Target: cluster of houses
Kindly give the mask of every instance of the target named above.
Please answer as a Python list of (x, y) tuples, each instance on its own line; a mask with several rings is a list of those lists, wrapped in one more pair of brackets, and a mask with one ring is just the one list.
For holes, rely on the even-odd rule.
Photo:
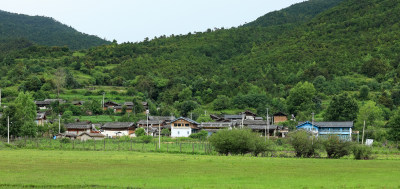
[[(184, 117), (175, 118), (174, 116), (148, 116), (148, 119), (139, 121), (135, 123), (131, 122), (111, 122), (103, 124), (93, 124), (89, 122), (76, 122), (64, 125), (67, 131), (59, 136), (84, 140), (91, 139), (98, 140), (96, 139), (112, 138), (124, 136), (135, 137), (135, 130), (142, 127), (148, 135), (156, 136), (160, 134), (162, 129), (167, 129), (171, 132), (171, 137), (189, 137), (191, 134), (200, 132), (202, 130), (207, 131), (209, 136), (222, 129), (245, 128), (249, 128), (263, 136), (280, 137), (286, 137), (289, 131), (288, 127), (280, 126), (279, 123), (287, 121), (289, 116), (281, 112), (275, 114), (267, 121), (250, 111), (246, 111), (236, 115), (209, 115), (213, 122), (203, 122), (199, 123), (191, 119)], [(337, 135), (344, 139), (350, 140), (353, 132), (353, 121), (343, 122), (313, 122), (307, 121), (305, 122), (299, 122), (296, 128), (307, 130), (316, 136)], [(120, 104), (110, 101), (103, 103), (103, 110), (112, 109), (115, 113), (122, 112), (123, 107), (126, 112), (132, 112), (134, 105), (131, 101)], [(52, 102), (57, 101), (65, 104), (65, 100), (55, 99), (47, 99), (43, 101), (35, 101), (36, 105), (41, 109), (48, 109)], [(47, 122), (45, 113), (37, 113), (36, 121), (38, 125), (42, 125)], [(79, 101), (74, 101), (73, 104), (79, 106), (85, 102)], [(148, 104), (145, 102), (141, 103), (146, 110), (148, 108)]]

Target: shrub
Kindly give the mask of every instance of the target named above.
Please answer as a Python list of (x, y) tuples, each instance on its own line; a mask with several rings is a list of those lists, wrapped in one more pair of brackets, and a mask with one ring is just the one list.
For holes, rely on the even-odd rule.
[(60, 143), (65, 143), (63, 144), (71, 143), (71, 139), (67, 138), (62, 138), (60, 141)]
[(145, 135), (145, 129), (143, 128), (138, 128), (137, 130), (136, 128), (135, 135), (138, 137), (140, 137)]
[(171, 135), (171, 131), (168, 129), (165, 128), (161, 130), (161, 134), (165, 136), (170, 136)]
[(84, 96), (91, 96), (93, 93), (90, 91), (86, 91), (84, 94)]
[(357, 144), (353, 146), (353, 150), (354, 158), (358, 160), (364, 160), (371, 159), (372, 149), (371, 147), (364, 145), (361, 144)]
[(339, 136), (335, 135), (331, 135), (333, 136), (328, 136), (327, 140), (324, 141), (323, 144), (325, 150), (326, 150), (329, 159), (330, 158), (340, 158), (344, 156), (349, 155), (351, 151), (351, 142), (343, 140), (340, 139)]
[(289, 135), (290, 139), (290, 143), (293, 147), (295, 151), (297, 157), (309, 157), (317, 155), (316, 149), (317, 150), (319, 146), (319, 145), (318, 141), (314, 139), (314, 141), (312, 141), (312, 138), (308, 132), (303, 130), (299, 130), (294, 132), (293, 132)]
[(199, 131), (201, 132), (196, 133), (192, 133), (189, 137), (195, 139), (206, 140), (208, 135), (208, 132), (204, 130)]
[(144, 143), (150, 143), (153, 139), (153, 137), (149, 135), (144, 135), (140, 137), (140, 140)]
[(209, 138), (210, 142), (218, 153), (226, 155), (232, 154), (236, 155), (241, 154), (253, 153), (253, 155), (258, 155), (258, 154), (266, 151), (268, 149), (262, 144), (261, 139), (257, 133), (253, 133), (250, 129), (234, 129), (232, 130), (221, 130), (214, 134)]

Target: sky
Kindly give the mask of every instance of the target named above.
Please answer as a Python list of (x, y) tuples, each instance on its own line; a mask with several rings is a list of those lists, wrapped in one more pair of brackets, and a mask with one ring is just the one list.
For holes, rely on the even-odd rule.
[(151, 39), (157, 36), (165, 35), (168, 36), (172, 34), (177, 35), (192, 32), (224, 27), (225, 28), (236, 27), (252, 21), (261, 16), (269, 12), (282, 9), (296, 3), (302, 2), (305, 0), (193, 0), (0, 0), (0, 9), (5, 11), (35, 16), (35, 15), (51, 17), (62, 23), (72, 27), (81, 32), (93, 35), (110, 40), (116, 40), (120, 43), (125, 42), (138, 42), (147, 37)]

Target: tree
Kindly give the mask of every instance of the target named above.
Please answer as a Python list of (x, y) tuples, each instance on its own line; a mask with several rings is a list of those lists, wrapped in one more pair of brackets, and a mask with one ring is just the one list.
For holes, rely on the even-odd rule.
[(53, 80), (55, 84), (57, 91), (57, 98), (59, 98), (60, 91), (64, 85), (65, 83), (65, 73), (63, 68), (58, 68), (56, 71), (54, 80)]
[(290, 138), (290, 143), (293, 147), (296, 153), (296, 157), (309, 157), (313, 156), (317, 154), (316, 150), (318, 149), (319, 145), (318, 141), (314, 139), (310, 138), (315, 136), (310, 136), (310, 135), (307, 131), (303, 130), (299, 130), (293, 132), (289, 134)]
[(165, 136), (170, 136), (171, 135), (171, 131), (169, 129), (165, 128), (161, 130), (161, 134)]
[(316, 89), (315, 91), (314, 85), (306, 81), (307, 82), (300, 82), (294, 87), (289, 91), (289, 95), (287, 99), (288, 107), (290, 113), (297, 113), (301, 111), (309, 111), (314, 109), (315, 107), (313, 100), (316, 94)]
[(361, 129), (364, 121), (366, 121), (366, 126), (375, 126), (377, 125), (377, 121), (379, 121), (383, 120), (383, 113), (382, 109), (377, 106), (376, 107), (376, 103), (372, 101), (368, 101), (363, 105), (361, 106), (357, 117), (357, 125), (359, 129)]
[(214, 111), (215, 110), (221, 110), (229, 108), (231, 105), (229, 97), (228, 97), (224, 95), (218, 95), (216, 99), (213, 102)]
[(398, 111), (397, 111), (393, 117), (388, 121), (387, 126), (389, 129), (390, 130), (389, 135), (390, 139), (394, 141), (399, 142), (400, 140), (400, 110)]
[(342, 94), (334, 96), (331, 101), (324, 116), (324, 120), (327, 121), (351, 121), (356, 119), (359, 108), (357, 103), (355, 99), (351, 97), (346, 93), (342, 93)]
[(135, 133), (136, 137), (140, 137), (145, 135), (145, 129), (143, 128), (140, 128), (136, 129)]
[(74, 89), (80, 87), (80, 85), (75, 79), (72, 73), (72, 72), (67, 69), (66, 71), (65, 82), (65, 86), (69, 89)]
[(222, 130), (212, 135), (209, 139), (210, 142), (218, 153), (226, 155), (232, 154), (234, 155), (241, 154), (243, 155), (249, 153), (253, 153), (256, 157), (260, 153), (270, 150), (268, 144), (263, 141), (261, 137), (257, 133), (253, 133), (250, 129), (233, 129), (231, 130)]
[(325, 150), (326, 150), (329, 159), (330, 158), (340, 158), (344, 156), (349, 155), (351, 151), (351, 141), (341, 140), (339, 136), (335, 135), (330, 135), (332, 136), (328, 136), (327, 140), (324, 141), (323, 144)]
[[(10, 116), (10, 135), (15, 136), (36, 136), (37, 127), (34, 121), (36, 117), (36, 106), (30, 94), (26, 93), (20, 92), (14, 102), (5, 109), (4, 114), (1, 121), (2, 125), (7, 126), (7, 117)], [(7, 127), (1, 127), (1, 133), (3, 136), (7, 136)]]
[(362, 85), (364, 86), (361, 86), (359, 93), (359, 98), (362, 100), (368, 100), (369, 93), (370, 89), (367, 85)]

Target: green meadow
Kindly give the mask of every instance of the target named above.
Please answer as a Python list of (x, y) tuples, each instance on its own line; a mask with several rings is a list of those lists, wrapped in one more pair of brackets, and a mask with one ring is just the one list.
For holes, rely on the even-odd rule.
[(332, 160), (328, 159), (267, 158), (257, 157), (227, 156), (217, 156), (137, 152), (125, 151), (78, 151), (16, 150), (5, 149), (0, 151), (0, 188), (36, 187), (41, 188), (183, 188), (399, 188), (400, 160), (375, 160), (361, 161), (345, 159)]

